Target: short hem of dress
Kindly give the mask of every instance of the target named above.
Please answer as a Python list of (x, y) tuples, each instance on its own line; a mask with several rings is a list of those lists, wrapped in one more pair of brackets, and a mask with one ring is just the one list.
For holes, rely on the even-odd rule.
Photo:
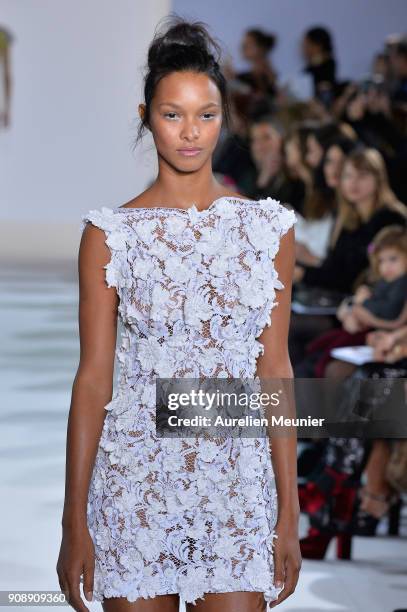
[(204, 599), (205, 594), (218, 594), (238, 592), (250, 592), (263, 593), (266, 604), (266, 612), (270, 611), (270, 604), (277, 600), (282, 589), (277, 589), (275, 586), (272, 592), (253, 589), (235, 588), (228, 589), (224, 588), (220, 590), (205, 590), (202, 595), (189, 596), (183, 595), (183, 591), (171, 591), (157, 592), (151, 595), (144, 596), (140, 595), (133, 600), (128, 599), (127, 595), (118, 590), (107, 596), (104, 595), (108, 590), (100, 591), (97, 593), (94, 592), (93, 601), (101, 602), (105, 599), (114, 598), (123, 598), (132, 603), (138, 599), (152, 599), (159, 596), (172, 595), (178, 595), (180, 598), (180, 603), (184, 605), (187, 604), (196, 605), (196, 601), (199, 599)]

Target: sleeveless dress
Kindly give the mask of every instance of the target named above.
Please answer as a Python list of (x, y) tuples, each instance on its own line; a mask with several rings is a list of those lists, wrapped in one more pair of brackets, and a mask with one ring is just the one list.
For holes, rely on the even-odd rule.
[(119, 369), (113, 399), (105, 406), (106, 414), (89, 488), (87, 508), (88, 527), (95, 549), (94, 599), (101, 602), (104, 597), (125, 597), (130, 601), (166, 594), (179, 594), (182, 602), (194, 603), (205, 594), (239, 591), (261, 591), (268, 604), (276, 599), (280, 591), (273, 583), (274, 564), (273, 553), (277, 515), (277, 498), (269, 438), (228, 438), (220, 441), (201, 438), (158, 438), (155, 429), (155, 378), (183, 377), (256, 378), (256, 359), (265, 349), (257, 339), (271, 320), (271, 311), (277, 304), (275, 290), (284, 288), (273, 265), (281, 238), (297, 220), (294, 212), (271, 198), (256, 201), (224, 196), (214, 201), (208, 209), (199, 211), (194, 204), (189, 208), (107, 208), (91, 210), (82, 217), (81, 232), (88, 222), (104, 231), (111, 258), (104, 270), (107, 287), (115, 287), (119, 297), (118, 312), (121, 338), (115, 351)]

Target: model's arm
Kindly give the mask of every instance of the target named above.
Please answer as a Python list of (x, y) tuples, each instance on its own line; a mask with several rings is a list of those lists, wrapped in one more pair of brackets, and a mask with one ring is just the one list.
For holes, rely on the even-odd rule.
[[(290, 435), (272, 436), (272, 460), (275, 476), (278, 499), (278, 516), (276, 528), (277, 539), (275, 543), (275, 582), (282, 581), (285, 589), (273, 606), (287, 598), (295, 589), (301, 564), (301, 556), (298, 537), (299, 506), (297, 476), (297, 439), (295, 429), (290, 429)], [(259, 339), (264, 346), (264, 353), (259, 358), (257, 364), (257, 374), (260, 379), (294, 379), (288, 351), (288, 335), (290, 319), (292, 282), (295, 259), (295, 244), (294, 229), (290, 229), (281, 239), (279, 250), (275, 258), (275, 266), (279, 279), (284, 284), (284, 289), (276, 290), (276, 299), (279, 304), (272, 309), (272, 324), (263, 331)], [(287, 409), (292, 413), (294, 398), (292, 380), (282, 381)], [(270, 392), (276, 392), (275, 387)]]
[(94, 547), (87, 528), (86, 508), (89, 486), (106, 412), (103, 407), (112, 399), (114, 360), (116, 342), (118, 297), (114, 287), (107, 287), (104, 266), (110, 261), (110, 253), (105, 241), (106, 237), (103, 231), (88, 223), (83, 232), (79, 252), (79, 313), (80, 359), (73, 385), (67, 432), (65, 499), (62, 520), (63, 537), (57, 567), (60, 586), (69, 598), (69, 602), (75, 610), (83, 611), (88, 609), (81, 600), (79, 587), (80, 575), (84, 574), (84, 593), (93, 591)]

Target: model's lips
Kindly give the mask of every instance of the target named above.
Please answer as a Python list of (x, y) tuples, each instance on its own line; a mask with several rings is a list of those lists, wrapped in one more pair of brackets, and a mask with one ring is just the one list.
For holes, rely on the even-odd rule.
[(188, 156), (193, 156), (198, 154), (203, 150), (200, 148), (196, 147), (193, 147), (189, 148), (181, 148), (177, 150), (181, 155)]

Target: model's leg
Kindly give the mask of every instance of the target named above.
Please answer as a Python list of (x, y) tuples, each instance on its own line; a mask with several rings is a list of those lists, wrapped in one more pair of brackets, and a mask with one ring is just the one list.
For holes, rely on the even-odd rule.
[(206, 593), (203, 599), (197, 599), (195, 605), (188, 603), (186, 605), (186, 612), (193, 612), (266, 612), (266, 603), (263, 592), (233, 592), (231, 593)]
[(102, 603), (103, 612), (179, 612), (179, 594), (171, 594), (169, 595), (162, 595), (147, 599), (141, 598), (138, 599), (134, 602), (130, 602), (125, 598), (106, 598)]

